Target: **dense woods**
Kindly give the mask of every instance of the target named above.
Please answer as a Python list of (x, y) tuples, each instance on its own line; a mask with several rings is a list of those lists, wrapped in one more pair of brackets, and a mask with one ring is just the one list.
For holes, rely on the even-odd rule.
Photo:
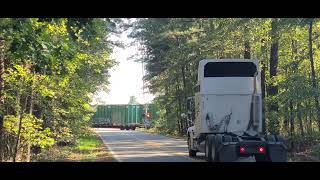
[[(120, 45), (107, 39), (111, 33), (117, 33), (117, 25), (133, 29), (129, 36), (139, 42), (142, 58), (138, 60), (146, 65), (146, 73), (144, 80), (151, 93), (156, 95), (154, 102), (159, 110), (155, 127), (164, 132), (171, 133), (185, 134), (189, 124), (182, 114), (186, 112), (186, 104), (187, 98), (194, 95), (194, 88), (197, 81), (197, 67), (200, 60), (209, 58), (216, 59), (232, 58), (249, 59), (258, 59), (260, 64), (262, 84), (264, 132), (280, 134), (289, 139), (297, 139), (303, 144), (311, 143), (319, 139), (320, 125), (319, 83), (320, 73), (320, 20), (315, 18), (159, 18), (139, 19), (126, 25), (118, 19), (76, 18), (1, 18), (0, 24), (0, 161), (31, 161), (33, 155), (44, 149), (54, 145), (71, 143), (80, 135), (87, 132), (94, 109), (89, 105), (96, 90), (107, 88), (109, 76), (108, 70), (116, 64), (109, 56), (113, 46)], [(133, 96), (129, 103), (135, 104), (136, 100)]]
[(134, 31), (129, 35), (142, 45), (143, 57), (139, 60), (145, 62), (147, 72), (145, 79), (151, 92), (157, 94), (155, 102), (160, 109), (160, 119), (154, 124), (164, 131), (184, 134), (188, 126), (187, 121), (180, 115), (186, 111), (186, 98), (194, 95), (194, 87), (197, 79), (197, 66), (199, 61), (206, 58), (221, 59), (226, 58), (259, 59), (262, 76), (262, 90), (264, 102), (263, 106), (264, 116), (264, 131), (283, 135), (288, 138), (309, 137), (320, 132), (320, 125), (319, 86), (318, 88), (320, 64), (320, 43), (319, 39), (320, 31), (320, 23), (319, 19), (290, 18), (286, 19), (280, 18), (200, 18), (196, 19), (190, 18), (160, 18), (156, 19), (140, 19), (132, 24)]
[(0, 113), (3, 117), (0, 126), (1, 147), (0, 161), (30, 161), (31, 155), (40, 150), (58, 143), (70, 143), (81, 134), (85, 133), (93, 113), (90, 103), (93, 94), (97, 89), (106, 87), (108, 83), (108, 69), (112, 67), (114, 62), (108, 58), (112, 48), (112, 43), (108, 41), (107, 35), (114, 31), (115, 24), (110, 19), (70, 18), (61, 19), (41, 18), (23, 18), (19, 19), (3, 18), (0, 22)]

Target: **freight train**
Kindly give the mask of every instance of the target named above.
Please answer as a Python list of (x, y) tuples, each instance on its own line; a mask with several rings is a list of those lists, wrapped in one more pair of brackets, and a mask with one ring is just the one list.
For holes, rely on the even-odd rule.
[(110, 104), (108, 105), (98, 105), (95, 113), (92, 120), (92, 127), (106, 127), (119, 128), (122, 130), (134, 130), (138, 127), (150, 127), (152, 121), (157, 119), (157, 107), (153, 104), (144, 105), (140, 104), (136, 105), (126, 104)]

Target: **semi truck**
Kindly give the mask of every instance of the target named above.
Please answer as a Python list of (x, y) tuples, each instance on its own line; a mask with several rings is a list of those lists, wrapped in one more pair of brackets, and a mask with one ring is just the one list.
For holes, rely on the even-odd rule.
[(195, 87), (195, 95), (187, 99), (187, 119), (190, 126), (187, 130), (189, 156), (194, 157), (199, 152), (205, 153), (205, 159), (209, 162), (230, 162), (238, 160), (241, 157), (254, 157), (257, 162), (285, 162), (287, 158), (287, 150), (284, 139), (278, 135), (262, 133), (262, 115), (261, 74), (259, 67), (258, 60), (236, 59), (204, 59), (199, 62), (197, 83)]
[(148, 106), (141, 104), (134, 105), (130, 104), (111, 104), (107, 105), (101, 105), (97, 106), (97, 110), (93, 117), (93, 127), (101, 127), (120, 128), (120, 130), (134, 130), (138, 127), (149, 127), (152, 120), (157, 117), (156, 108), (154, 104), (149, 104)]

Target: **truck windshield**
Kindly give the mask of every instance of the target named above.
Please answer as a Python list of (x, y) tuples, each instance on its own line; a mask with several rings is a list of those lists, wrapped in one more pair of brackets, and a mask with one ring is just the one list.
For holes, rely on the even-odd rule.
[(257, 68), (255, 64), (252, 62), (208, 62), (204, 67), (204, 77), (254, 77), (255, 73), (257, 72)]

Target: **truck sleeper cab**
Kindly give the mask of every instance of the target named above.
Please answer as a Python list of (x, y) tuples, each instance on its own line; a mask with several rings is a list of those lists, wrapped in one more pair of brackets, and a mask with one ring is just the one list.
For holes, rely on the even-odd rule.
[(239, 157), (254, 156), (257, 161), (286, 161), (286, 149), (283, 138), (278, 135), (262, 135), (262, 105), (260, 72), (257, 60), (231, 59), (221, 59), (217, 60), (207, 59), (199, 62), (198, 73), (198, 81), (195, 90), (195, 96), (188, 98), (187, 113), (188, 122), (192, 125), (188, 129), (188, 147), (190, 156), (195, 156), (197, 152), (205, 152), (207, 161), (236, 161)]

